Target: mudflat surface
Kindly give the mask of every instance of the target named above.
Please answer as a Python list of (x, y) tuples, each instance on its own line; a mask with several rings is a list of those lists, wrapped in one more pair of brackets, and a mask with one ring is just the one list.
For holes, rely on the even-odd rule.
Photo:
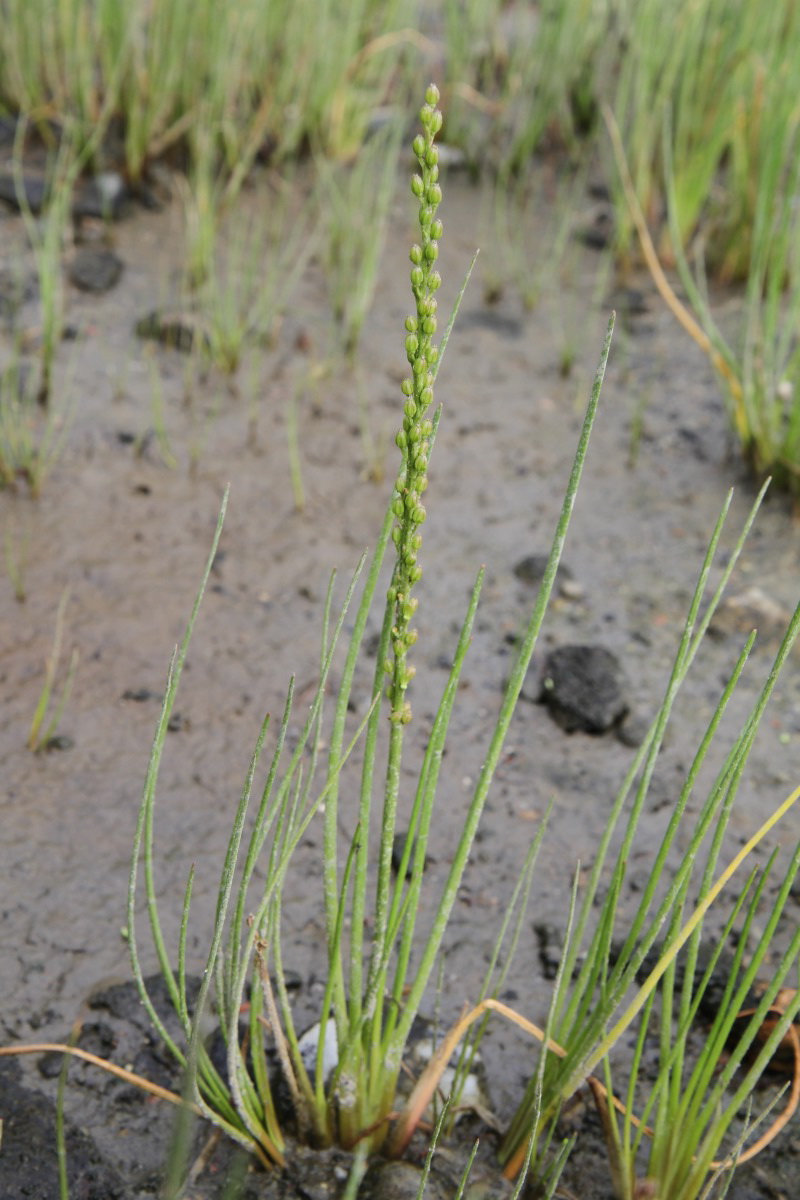
[[(296, 674), (298, 698), (289, 737), (301, 727), (316, 677), (324, 595), (334, 566), (342, 583), (376, 535), (395, 469), (394, 433), (398, 425), (413, 206), (399, 182), (381, 273), (355, 369), (334, 357), (322, 266), (312, 260), (273, 347), (249, 352), (235, 377), (135, 336), (136, 320), (176, 297), (182, 250), (176, 211), (135, 214), (112, 228), (114, 248), (125, 268), (114, 289), (99, 297), (67, 284), (68, 320), (78, 335), (59, 349), (54, 405), (64, 416), (64, 447), (35, 502), (21, 489), (0, 493), (0, 516), (9, 552), (24, 568), (25, 602), (17, 602), (8, 573), (0, 577), (0, 1030), (2, 1044), (63, 1039), (90, 995), (130, 977), (124, 927), (128, 865), (142, 786), (170, 656), (190, 612), (227, 482), (232, 492), (220, 552), (196, 630), (162, 767), (157, 813), (157, 882), (166, 934), (176, 948), (181, 898), (191, 863), (196, 869), (187, 965), (201, 970), (230, 822), (262, 716), (281, 712), (289, 675)], [(573, 242), (564, 272), (551, 267), (540, 305), (526, 312), (510, 288), (489, 308), (476, 269), (436, 385), (444, 412), (431, 464), (408, 784), (441, 690), (476, 570), (486, 564), (486, 586), (452, 724), (427, 870), (427, 913), (435, 907), (511, 662), (511, 643), (530, 612), (536, 589), (513, 568), (549, 546), (615, 290), (600, 277), (601, 256)], [(627, 705), (647, 723), (660, 701), (708, 538), (730, 485), (736, 486), (722, 552), (731, 548), (756, 493), (729, 438), (722, 400), (709, 367), (640, 278), (648, 310), (618, 323), (599, 416), (564, 556), (572, 580), (555, 598), (532, 671), (555, 646), (598, 645), (616, 654), (625, 672)], [(542, 1021), (549, 994), (533, 924), (563, 925), (575, 863), (590, 864), (614, 795), (636, 750), (616, 736), (564, 732), (541, 705), (522, 700), (451, 923), (443, 966), (442, 1021), (449, 1021), (476, 992), (529, 842), (550, 799), (555, 803), (507, 993), (533, 1020)], [(621, 908), (621, 926), (649, 867), (697, 744), (754, 618), (733, 614), (702, 651), (681, 696), (645, 810)], [(168, 1139), (141, 1136), (154, 1122), (152, 1101), (129, 1099), (128, 1123), (108, 1116), (108, 1083), (75, 1066), (66, 1115), (94, 1141), (100, 1182), (85, 1195), (152, 1195)], [(799, 781), (800, 676), (794, 656), (767, 711), (731, 821), (723, 862)], [(300, 978), (298, 1021), (313, 1020), (324, 977), (320, 828), (310, 826), (284, 897), (284, 961)], [(734, 597), (754, 588), (788, 613), (800, 597), (800, 532), (789, 502), (776, 494), (767, 498), (729, 590)], [(442, 312), (448, 311), (480, 236), (480, 192), (454, 173), (445, 179)], [(66, 591), (61, 680), (73, 646), (80, 655), (74, 686), (58, 731), (65, 748), (34, 754), (25, 746)], [(520, 1098), (526, 1046), (498, 1024), (484, 1046), (493, 1105), (502, 1124)], [(779, 641), (778, 622), (763, 616), (761, 633), (711, 758), (717, 766), (758, 693)], [(741, 1197), (796, 1195), (800, 1186), (800, 1141), (790, 1127), (768, 1165), (743, 1170)], [(26, 275), (33, 268), (20, 217), (0, 216), (1, 264)], [(611, 1194), (605, 1165), (589, 1156), (565, 1175), (570, 1193), (584, 1200)], [(291, 405), (296, 404), (305, 508), (295, 505), (287, 448)], [(528, 231), (532, 253), (545, 262), (557, 215), (538, 208)], [(52, 1098), (56, 1082), (27, 1058), (12, 1084)], [(800, 812), (791, 812), (755, 859), (763, 862), (777, 841), (789, 851), (800, 836)], [(121, 1033), (100, 1029), (98, 1049), (119, 1061)], [(257, 179), (241, 203), (256, 212), (268, 194)], [(22, 328), (37, 322), (35, 298), (17, 315)], [(355, 702), (364, 706), (370, 675), (357, 678)], [(570, 375), (560, 373), (565, 344), (575, 355)], [(0, 354), (8, 363), (13, 340), (3, 333)], [(128, 1128), (137, 1152), (120, 1151)], [(51, 1182), (30, 1195), (57, 1195)]]

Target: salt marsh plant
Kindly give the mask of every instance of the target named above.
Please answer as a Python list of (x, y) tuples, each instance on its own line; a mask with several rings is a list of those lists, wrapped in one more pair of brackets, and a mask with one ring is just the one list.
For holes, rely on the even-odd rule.
[(758, 477), (772, 476), (779, 486), (800, 495), (800, 345), (796, 336), (800, 314), (800, 223), (796, 200), (800, 179), (800, 121), (794, 104), (778, 88), (769, 112), (774, 136), (763, 148), (758, 175), (750, 182), (754, 196), (746, 287), (735, 337), (723, 332), (712, 312), (701, 240), (697, 239), (697, 256), (693, 266), (681, 246), (680, 207), (672, 164), (671, 125), (665, 121), (663, 141), (667, 178), (668, 215), (677, 265), (691, 310), (678, 297), (664, 272), (628, 168), (619, 132), (611, 115), (606, 116), (627, 203), (651, 274), (670, 310), (711, 361), (721, 385), (732, 424), (747, 461)]
[[(471, 634), (483, 575), (477, 576), (447, 682), (418, 771), (415, 793), (406, 817), (409, 831), (399, 869), (392, 874), (392, 850), (401, 796), (401, 763), (407, 762), (416, 633), (413, 622), (419, 599), (426, 490), (439, 415), (432, 394), (444, 344), (437, 346), (438, 245), (443, 226), (436, 213), (441, 197), (435, 136), (442, 123), (433, 86), (421, 112), (422, 130), (413, 143), (420, 170), (411, 187), (419, 202), (420, 241), (410, 251), (414, 311), (407, 317), (405, 347), (410, 370), (402, 385), (404, 419), (396, 440), (402, 460), (374, 556), (359, 569), (366, 577), (356, 602), (357, 577), (351, 581), (340, 617), (332, 618), (332, 592), (326, 605), (319, 684), (301, 735), (290, 751), (285, 745), (293, 698), (290, 691), (254, 824), (246, 835), (246, 815), (270, 719), (264, 722), (241, 795), (221, 881), (216, 919), (201, 990), (192, 1010), (186, 992), (186, 949), (192, 879), (188, 880), (176, 965), (164, 939), (154, 887), (154, 802), (167, 727), (200, 599), (173, 662), (152, 753), (135, 844), (129, 894), (129, 927), (133, 968), (148, 1012), (180, 1063), (187, 1067), (191, 1099), (207, 1117), (267, 1162), (283, 1163), (287, 1152), (286, 1135), (276, 1105), (264, 1038), (265, 1023), (271, 1031), (280, 1068), (294, 1105), (296, 1130), (316, 1143), (337, 1142), (356, 1149), (356, 1175), (369, 1155), (387, 1142), (405, 1045), (434, 968), (473, 840), (544, 615), (566, 533), (599, 396), (611, 335), (609, 330), (543, 586), (528, 625), (465, 818), (443, 893), (433, 904), (432, 927), (421, 940), (415, 926), (423, 893), (423, 871), (448, 727)], [(294, 851), (311, 821), (323, 822), (323, 890), (327, 951), (327, 980), (312, 1065), (304, 1058), (289, 1006), (281, 948), (281, 894)], [(143, 866), (152, 935), (161, 969), (184, 1032), (183, 1045), (171, 1038), (145, 987), (136, 932), (136, 898), (139, 867)], [(374, 658), (371, 701), (357, 729), (348, 727), (348, 706), (369, 613), (383, 608), (382, 631)], [(323, 702), (348, 603), (356, 606), (331, 725), (323, 740)], [(228, 1057), (225, 1072), (212, 1064), (200, 1034), (212, 984)], [(339, 808), (340, 781), (352, 749), (359, 742), (362, 761), (357, 815)], [(383, 561), (393, 545), (394, 564), (385, 601), (380, 600)], [(249, 987), (249, 1033), (243, 1043), (239, 1031), (239, 1015)], [(370, 829), (379, 827), (378, 859), (373, 873), (369, 857)], [(340, 845), (340, 824), (352, 820), (346, 846)], [(267, 882), (256, 887), (257, 863)]]

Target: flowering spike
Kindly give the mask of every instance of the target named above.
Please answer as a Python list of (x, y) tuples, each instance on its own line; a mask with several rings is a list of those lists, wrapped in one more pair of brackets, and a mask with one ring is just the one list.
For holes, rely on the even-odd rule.
[(435, 215), (443, 194), (439, 182), (438, 150), (433, 141), (443, 122), (438, 108), (439, 92), (435, 85), (429, 85), (420, 115), (423, 131), (415, 136), (412, 145), (420, 170), (412, 177), (411, 190), (419, 202), (420, 243), (412, 246), (409, 257), (412, 264), (410, 278), (417, 312), (405, 319), (405, 351), (413, 376), (403, 380), (404, 412), (403, 427), (395, 439), (403, 457), (393, 509), (397, 522), (392, 533), (397, 553), (389, 599), (394, 608), (392, 636), (393, 660), (387, 694), (392, 704), (391, 721), (400, 726), (411, 721), (411, 709), (405, 694), (416, 669), (407, 661), (407, 649), (416, 639), (416, 630), (409, 630), (409, 622), (418, 607), (418, 599), (410, 593), (423, 574), (417, 556), (423, 542), (419, 530), (427, 515), (420, 498), (428, 487), (428, 467), (432, 422), (425, 415), (433, 402), (433, 374), (430, 367), (438, 361), (439, 350), (431, 341), (437, 329), (435, 293), (441, 284), (441, 276), (432, 268), (437, 259), (444, 225)]

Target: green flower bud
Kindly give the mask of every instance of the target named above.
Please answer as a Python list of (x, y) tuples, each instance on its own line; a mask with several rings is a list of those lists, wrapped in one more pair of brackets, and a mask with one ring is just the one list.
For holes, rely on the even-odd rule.
[(397, 433), (395, 440), (396, 446), (401, 450), (405, 450), (407, 443), (407, 434), (402, 430)]
[[(411, 180), (411, 188), (412, 192), (417, 198), (421, 198), (424, 192), (424, 182), (420, 175), (415, 174)], [(424, 147), (424, 141), (423, 143), (423, 149)]]
[(411, 426), (411, 427), (408, 431), (408, 443), (412, 445), (422, 440), (422, 432), (420, 424), (417, 422)]
[(427, 364), (424, 357), (418, 357), (413, 361), (412, 370), (415, 376), (418, 377), (426, 372), (427, 368)]
[(414, 244), (411, 248), (409, 256), (412, 263), (419, 266), (423, 259), (423, 253), (422, 249), (418, 244)]
[(404, 410), (405, 416), (412, 419), (416, 416), (417, 410), (417, 405), (413, 399), (409, 398), (404, 405)]
[(414, 469), (422, 474), (427, 469), (428, 463), (428, 458), (423, 452), (417, 455), (414, 461)]
[[(411, 512), (418, 504), (419, 500), (419, 496), (418, 492), (412, 489), (405, 495), (405, 508)], [(402, 512), (396, 515), (402, 516)]]
[(405, 346), (407, 357), (411, 360), (416, 354), (419, 348), (419, 339), (414, 333), (409, 333), (405, 340)]
[(412, 719), (412, 711), (409, 703), (407, 701), (403, 706), (403, 708), (399, 715), (399, 720), (401, 724), (406, 725), (410, 723)]
[(409, 396), (413, 395), (414, 387), (412, 379), (408, 378), (404, 378), (401, 384), (401, 391), (405, 396)]
[(421, 423), (421, 436), (426, 437), (430, 437), (433, 431), (433, 424), (431, 420), (426, 420)]
[[(432, 183), (427, 191), (426, 198), (429, 204), (434, 207), (441, 203), (442, 193), (440, 186), (436, 183)], [(438, 159), (438, 151), (435, 147), (431, 147), (428, 151), (426, 157), (429, 165), (433, 165)], [(433, 154), (437, 157), (432, 158)]]
[(439, 347), (431, 345), (427, 352), (427, 356), (430, 363), (434, 364), (438, 361), (439, 357)]
[(426, 317), (423, 321), (422, 329), (424, 334), (428, 336), (435, 334), (437, 327), (437, 320), (433, 317)]
[(429, 387), (424, 387), (420, 393), (419, 401), (423, 408), (427, 408), (433, 400), (433, 390)]
[(417, 134), (413, 141), (412, 145), (413, 151), (417, 158), (421, 158), (425, 154), (426, 144), (423, 135)]
[(401, 539), (401, 530), (399, 526), (394, 526), (392, 530), (392, 537), (393, 543), (397, 546)]
[(429, 126), (430, 130), (432, 134), (438, 133), (442, 126), (443, 118), (441, 111), (436, 110), (433, 114)]
[(402, 607), (402, 612), (404, 620), (410, 620), (417, 610), (419, 602), (417, 597), (409, 597), (404, 603)]
[(443, 226), (442, 221), (437, 219), (438, 220), (433, 221), (431, 227), (431, 236), (437, 240), (441, 238), (443, 234)]
[(410, 274), (411, 283), (414, 288), (420, 287), (424, 281), (424, 272), (420, 266), (415, 266), (412, 270)]
[(408, 667), (405, 673), (404, 685), (406, 688), (416, 674), (416, 667), (412, 664), (408, 666)]
[(421, 205), (419, 212), (419, 224), (423, 231), (429, 228), (430, 224), (432, 223), (434, 212), (433, 208), (428, 205)]
[(405, 507), (402, 498), (396, 498), (392, 504), (392, 510), (395, 516), (400, 519), (404, 516)]
[(418, 565), (414, 565), (409, 572), (409, 577), (413, 582), (417, 582), (421, 579), (423, 572), (422, 567)]
[(442, 281), (440, 273), (436, 271), (429, 273), (428, 284), (431, 292), (438, 290), (440, 288)]
[(409, 566), (413, 566), (416, 562), (417, 555), (414, 551), (407, 547), (403, 553), (403, 559)]
[(439, 168), (438, 164), (435, 164), (430, 167), (428, 172), (429, 182), (433, 183), (438, 181), (439, 175)]
[(426, 103), (432, 107), (439, 103), (440, 96), (439, 89), (433, 82), (427, 87), (425, 95)]
[(426, 511), (423, 505), (418, 505), (414, 510), (412, 514), (412, 519), (416, 525), (421, 525), (426, 520)]
[(383, 669), (386, 674), (390, 676), (393, 674), (393, 663), (389, 658), (385, 658), (383, 664)]
[(417, 331), (418, 325), (417, 318), (413, 315), (406, 316), (405, 325), (407, 332), (414, 333)]
[(412, 646), (418, 641), (418, 630), (414, 629), (409, 629), (404, 636), (405, 643), (408, 648)]
[(423, 126), (427, 127), (429, 126), (434, 115), (434, 109), (432, 105), (427, 103), (421, 108), (419, 116), (420, 122)]
[(438, 244), (434, 241), (430, 241), (425, 245), (424, 252), (425, 258), (429, 261), (433, 261), (437, 259), (438, 255)]

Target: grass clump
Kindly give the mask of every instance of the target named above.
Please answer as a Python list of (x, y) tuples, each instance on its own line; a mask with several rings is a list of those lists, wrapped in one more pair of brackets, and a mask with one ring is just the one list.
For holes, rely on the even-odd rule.
[[(269, 1163), (282, 1164), (288, 1151), (264, 1039), (264, 1024), (270, 1029), (281, 1074), (292, 1096), (294, 1129), (317, 1145), (335, 1142), (355, 1149), (358, 1163), (387, 1143), (405, 1045), (434, 968), (479, 820), (541, 624), (566, 533), (610, 344), (610, 330), (543, 588), (529, 624), (464, 822), (462, 835), (428, 932), (421, 939), (416, 929), (425, 859), (447, 730), (471, 634), (483, 573), (475, 582), (450, 673), (412, 789), (405, 850), (396, 875), (390, 864), (399, 807), (407, 731), (412, 719), (410, 688), (415, 672), (413, 656), (428, 473), (438, 421), (432, 394), (444, 344), (436, 345), (441, 190), (435, 136), (441, 124), (436, 88), (429, 88), (414, 149), (420, 167), (411, 187), (419, 203), (420, 241), (410, 250), (414, 311), (406, 319), (407, 378), (403, 381), (403, 423), (396, 439), (402, 460), (378, 542), (356, 604), (357, 577), (350, 583), (342, 612), (334, 621), (330, 590), (326, 607), (319, 685), (299, 740), (290, 753), (284, 744), (293, 704), (291, 687), (254, 823), (245, 823), (270, 719), (265, 720), (240, 799), (221, 881), (216, 921), (200, 994), (192, 1012), (186, 996), (186, 946), (192, 879), (187, 884), (176, 967), (163, 936), (154, 887), (154, 808), (157, 777), (168, 724), (197, 607), (172, 667), (145, 788), (131, 872), (129, 922), (134, 970), (148, 1011), (179, 1062), (187, 1068), (191, 1099), (206, 1116)], [(319, 1019), (316, 1049), (309, 1066), (290, 1012), (281, 951), (281, 895), (295, 848), (313, 820), (323, 822), (323, 897), (327, 950), (327, 983)], [(143, 867), (152, 935), (171, 999), (183, 1025), (184, 1045), (170, 1038), (145, 989), (136, 930), (136, 894), (140, 863)], [(382, 631), (374, 661), (371, 701), (360, 726), (348, 732), (348, 705), (368, 616), (376, 604), (383, 607)], [(348, 604), (356, 605), (324, 758), (321, 754), (324, 694)], [(227, 1047), (226, 1070), (213, 1066), (200, 1034), (213, 983), (216, 1011)], [(362, 758), (357, 816), (339, 809), (341, 775), (356, 744)], [(394, 546), (394, 565), (384, 605), (377, 597), (388, 547)], [(370, 829), (377, 828), (379, 847), (375, 874), (370, 868)], [(249, 993), (249, 1033), (242, 1041), (239, 1014)], [(340, 825), (352, 819), (346, 846), (340, 846)], [(257, 866), (266, 882), (256, 886)]]

